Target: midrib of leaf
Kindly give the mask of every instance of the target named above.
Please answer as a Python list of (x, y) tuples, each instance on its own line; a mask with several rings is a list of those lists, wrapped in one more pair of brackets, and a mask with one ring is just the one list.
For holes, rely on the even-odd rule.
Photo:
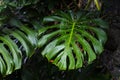
[(75, 22), (73, 22), (71, 31), (68, 43), (68, 47), (70, 45), (72, 38), (75, 26)]

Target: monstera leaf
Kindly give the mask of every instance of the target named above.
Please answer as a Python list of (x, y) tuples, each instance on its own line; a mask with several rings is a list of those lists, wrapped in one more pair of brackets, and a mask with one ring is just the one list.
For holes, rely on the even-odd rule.
[(35, 50), (37, 42), (36, 32), (29, 28), (25, 26), (21, 26), (21, 27), (14, 29), (4, 29), (3, 32), (5, 32), (1, 35), (0, 36), (0, 73), (4, 76), (12, 73), (13, 71), (21, 68), (22, 62), (23, 56), (24, 58), (26, 54), (26, 57), (31, 57), (33, 54)]
[(106, 29), (108, 27), (106, 23), (99, 18), (95, 18), (89, 15), (91, 14), (84, 12), (80, 12), (74, 13), (71, 11), (67, 12), (69, 13), (61, 12), (60, 12), (52, 16), (45, 17), (43, 21), (44, 21), (45, 25), (50, 25), (52, 26), (47, 26), (39, 30), (39, 37), (38, 46), (43, 49), (42, 54), (45, 57), (51, 62), (57, 66), (58, 66), (60, 70), (64, 70), (69, 69), (67, 70), (75, 69), (79, 68), (87, 64), (89, 64), (94, 60), (96, 59), (96, 55), (99, 55), (103, 50), (103, 46), (106, 41), (107, 37), (105, 32), (104, 29)]
[(60, 12), (52, 16), (45, 17), (43, 21), (45, 26), (46, 27), (39, 28), (39, 30), (35, 30), (30, 28), (25, 25), (22, 24), (18, 21), (14, 19), (11, 19), (9, 23), (13, 26), (17, 26), (12, 28), (2, 28), (0, 38), (0, 73), (4, 76), (10, 74), (14, 71), (21, 68), (22, 63), (26, 57), (28, 58), (32, 56), (35, 52), (36, 48), (41, 48), (42, 51), (40, 53), (45, 57), (52, 63), (59, 67), (60, 70), (73, 69), (81, 68), (82, 67), (87, 64), (89, 64), (95, 60), (97, 55), (98, 55), (103, 52), (103, 47), (107, 39), (107, 36), (104, 30), (107, 29), (107, 25), (104, 21), (99, 18), (95, 18), (91, 16), (91, 14), (84, 12), (80, 12), (74, 13), (70, 11), (66, 13), (64, 12)]

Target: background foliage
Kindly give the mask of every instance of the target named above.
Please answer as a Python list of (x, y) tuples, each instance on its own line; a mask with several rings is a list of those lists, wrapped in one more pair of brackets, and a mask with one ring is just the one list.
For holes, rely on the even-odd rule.
[[(0, 28), (1, 32), (0, 32), (2, 37), (0, 39), (1, 44), (1, 48), (2, 48), (0, 53), (3, 53), (1, 59), (0, 59), (2, 63), (0, 63), (0, 64), (5, 65), (3, 61), (9, 62), (6, 57), (13, 55), (13, 61), (18, 61), (18, 62), (15, 63), (21, 63), (19, 64), (14, 64), (14, 62), (10, 62), (10, 63), (5, 69), (1, 69), (4, 75), (12, 74), (3, 79), (8, 80), (12, 80), (16, 79), (23, 80), (42, 80), (40, 79), (47, 80), (76, 80), (83, 79), (85, 80), (86, 77), (84, 76), (88, 76), (86, 80), (90, 80), (94, 78), (94, 80), (100, 80), (100, 78), (107, 80), (110, 77), (108, 73), (104, 73), (98, 70), (102, 68), (97, 60), (87, 67), (82, 69), (78, 69), (70, 71), (59, 71), (59, 69), (55, 66), (51, 64), (46, 59), (42, 57), (40, 53), (43, 49), (37, 49), (36, 46), (37, 39), (35, 38), (39, 35), (36, 35), (38, 29), (42, 29), (41, 28), (43, 24), (42, 21), (44, 17), (45, 16), (50, 15), (54, 13), (58, 10), (64, 10), (62, 11), (72, 10), (75, 12), (79, 10), (80, 9), (84, 9), (87, 2), (86, 0), (71, 0), (67, 1), (63, 0), (51, 0), (53, 1), (47, 0), (17, 0), (1, 0), (0, 3)], [(95, 9), (94, 5), (90, 5), (89, 1), (88, 0), (89, 7), (88, 7), (85, 9), (90, 8), (90, 10), (95, 10)], [(11, 67), (13, 71), (14, 70), (19, 69), (21, 64), (23, 64), (22, 69), (13, 72), (15, 73), (11, 74)], [(100, 16), (100, 13), (96, 11), (94, 15)], [(10, 55), (4, 54), (4, 52), (10, 52)], [(6, 40), (12, 41), (8, 43)], [(10, 45), (3, 44), (3, 42), (8, 44)], [(2, 62), (2, 57), (4, 57), (4, 61), (3, 60)], [(34, 56), (33, 53), (30, 52), (32, 52), (36, 53)], [(16, 51), (12, 49), (16, 49), (15, 48), (17, 47)], [(23, 52), (21, 52), (17, 49), (19, 49)], [(11, 53), (14, 53), (15, 51), (16, 55)], [(22, 59), (22, 61), (20, 61), (18, 60)], [(99, 9), (101, 8), (96, 7)], [(35, 31), (31, 30), (34, 29)], [(32, 54), (33, 56), (31, 57)], [(3, 68), (5, 67), (0, 67)], [(29, 25), (29, 29), (28, 27)], [(9, 46), (9, 50), (8, 48)]]

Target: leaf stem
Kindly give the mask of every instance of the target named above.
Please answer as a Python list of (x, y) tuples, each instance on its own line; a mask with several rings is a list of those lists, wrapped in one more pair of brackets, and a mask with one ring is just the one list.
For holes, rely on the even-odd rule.
[(100, 4), (98, 0), (94, 0), (95, 3), (98, 10), (100, 10), (101, 9)]

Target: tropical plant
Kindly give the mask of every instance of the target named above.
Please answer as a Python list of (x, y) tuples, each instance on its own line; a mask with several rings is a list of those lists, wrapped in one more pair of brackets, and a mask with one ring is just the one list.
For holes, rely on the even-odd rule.
[(46, 57), (47, 57), (48, 60), (54, 64), (59, 67), (60, 70), (72, 69), (76, 69), (82, 67), (87, 64), (89, 64), (94, 60), (96, 59), (96, 55), (97, 55), (101, 54), (103, 50), (103, 46), (107, 39), (107, 36), (104, 30), (105, 29), (108, 27), (106, 23), (99, 18), (94, 18), (90, 13), (82, 12), (73, 13), (72, 11), (67, 12), (69, 13), (61, 12), (60, 12), (53, 16), (49, 16), (44, 18), (43, 22), (49, 25), (52, 24), (52, 25), (39, 30), (40, 39), (39, 39), (38, 43), (39, 47), (45, 47), (42, 52), (42, 55)]
[[(0, 61), (0, 71), (3, 76), (10, 74), (15, 70), (21, 68), (22, 63), (22, 59), (26, 58), (25, 57), (25, 56), (30, 57), (35, 53), (35, 49), (38, 48), (43, 48), (43, 50), (41, 54), (46, 57), (47, 57), (48, 60), (54, 64), (59, 67), (60, 70), (72, 69), (76, 69), (82, 67), (84, 66), (82, 65), (86, 65), (86, 60), (89, 65), (95, 58), (96, 60), (96, 54), (99, 55), (103, 50), (103, 46), (106, 40), (107, 39), (106, 34), (103, 29), (107, 29), (107, 25), (100, 19), (92, 19), (90, 18), (90, 14), (81, 12), (75, 13), (75, 14), (71, 11), (67, 12), (69, 13), (61, 12), (58, 13), (54, 16), (45, 17), (43, 21), (46, 27), (40, 28), (38, 31), (30, 29), (27, 25), (24, 25), (22, 24), (18, 21), (13, 19), (10, 23), (12, 24), (10, 25), (17, 26), (11, 29), (9, 27), (7, 28), (3, 28), (1, 33), (0, 40), (0, 54), (1, 52)], [(52, 26), (46, 26), (48, 23), (45, 22), (51, 22), (48, 24)], [(53, 25), (50, 24), (54, 23), (53, 24)]]
[[(25, 63), (26, 59), (29, 59), (35, 52), (36, 54), (36, 49), (40, 49), (41, 52), (38, 52), (48, 59), (48, 61), (54, 64), (59, 67), (60, 70), (66, 70), (77, 69), (86, 66), (87, 64), (91, 64), (102, 51), (107, 38), (105, 31), (107, 28), (107, 24), (99, 18), (94, 17), (94, 15), (89, 12), (81, 11), (79, 13), (79, 11), (75, 13), (71, 11), (63, 11), (65, 12), (59, 11), (61, 12), (56, 13), (52, 16), (45, 17), (43, 20), (43, 24), (42, 27), (38, 21), (42, 20), (43, 16), (41, 18), (41, 14), (48, 15), (49, 11), (51, 13), (50, 14), (56, 10), (52, 7), (56, 6), (61, 5), (63, 9), (67, 5), (62, 5), (62, 3), (67, 3), (71, 4), (72, 3), (68, 1), (64, 1), (60, 4), (56, 5), (57, 1), (53, 3), (52, 4), (52, 0), (50, 4), (49, 0), (42, 1), (42, 0), (12, 0), (1, 0), (0, 3), (0, 33), (0, 74), (4, 77), (10, 74), (16, 70), (21, 68), (22, 64)], [(90, 5), (92, 1), (88, 2), (88, 4), (86, 8), (87, 9)], [(77, 0), (74, 0), (74, 1), (73, 5), (77, 4)], [(49, 8), (47, 12), (46, 13), (46, 8)], [(47, 3), (49, 6), (45, 7)], [(98, 3), (97, 1), (96, 6)], [(76, 11), (76, 9), (73, 10)], [(41, 4), (42, 6), (39, 5)]]
[(12, 73), (14, 70), (19, 69), (21, 68), (22, 62), (23, 57), (28, 56), (26, 57), (31, 57), (35, 51), (37, 43), (37, 37), (36, 32), (29, 28), (25, 26), (21, 25), (22, 26), (18, 25), (20, 26), (16, 28), (18, 29), (13, 28), (15, 29), (8, 29), (10, 28), (3, 29), (1, 34), (0, 37), (0, 55), (1, 53), (0, 58), (0, 73), (4, 76)]

